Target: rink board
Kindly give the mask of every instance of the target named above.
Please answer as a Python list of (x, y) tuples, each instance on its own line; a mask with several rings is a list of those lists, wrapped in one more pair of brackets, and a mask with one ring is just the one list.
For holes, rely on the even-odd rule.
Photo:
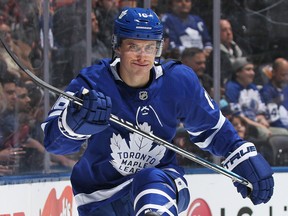
[[(191, 202), (187, 212), (181, 214), (181, 216), (235, 216), (283, 216), (288, 215), (288, 189), (287, 185), (288, 179), (288, 173), (285, 172), (275, 173), (275, 194), (269, 203), (257, 206), (254, 206), (249, 199), (243, 199), (236, 191), (230, 179), (224, 176), (217, 174), (190, 174), (186, 176), (189, 183), (189, 187), (191, 195)], [(3, 181), (0, 186), (0, 216), (73, 216), (77, 216), (76, 206), (73, 198), (72, 191), (68, 177), (30, 179), (22, 180), (17, 182)]]

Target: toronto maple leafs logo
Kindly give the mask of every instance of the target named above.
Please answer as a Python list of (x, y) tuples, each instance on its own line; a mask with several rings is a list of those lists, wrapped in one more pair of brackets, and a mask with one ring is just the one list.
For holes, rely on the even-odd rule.
[[(156, 146), (152, 149), (152, 144), (153, 142), (149, 139), (142, 136), (136, 133), (130, 133), (129, 138), (129, 146), (125, 139), (122, 138), (120, 134), (113, 134), (110, 140), (111, 144), (110, 146), (112, 151), (111, 155), (113, 159), (110, 162), (116, 170), (124, 176), (135, 173), (144, 168), (150, 167), (154, 167), (159, 164), (165, 153), (166, 149), (164, 146)], [(140, 129), (148, 133), (152, 133), (151, 128), (147, 123), (143, 123), (142, 125), (138, 125)]]

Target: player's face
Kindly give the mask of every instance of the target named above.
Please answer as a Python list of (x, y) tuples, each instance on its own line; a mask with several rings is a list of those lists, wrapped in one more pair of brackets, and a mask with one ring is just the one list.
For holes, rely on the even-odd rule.
[(153, 66), (157, 50), (156, 41), (137, 40), (133, 39), (124, 39), (121, 44), (121, 46), (116, 50), (119, 56), (121, 61), (120, 66), (120, 75), (124, 82), (129, 85), (135, 87), (140, 87), (146, 85), (149, 80), (150, 76), (150, 71)]

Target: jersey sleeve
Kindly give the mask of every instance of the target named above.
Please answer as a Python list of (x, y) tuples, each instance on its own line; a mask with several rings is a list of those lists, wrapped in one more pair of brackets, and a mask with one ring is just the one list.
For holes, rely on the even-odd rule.
[[(75, 136), (68, 135), (65, 131), (64, 127), (62, 127), (59, 120), (64, 112), (63, 112), (68, 105), (70, 101), (67, 99), (60, 96), (51, 109), (46, 120), (42, 124), (41, 126), (44, 132), (44, 145), (47, 151), (56, 154), (66, 154), (75, 152), (79, 150), (81, 146), (89, 136), (80, 136), (75, 134)], [(65, 90), (69, 94), (74, 94), (78, 91), (83, 87), (89, 90), (95, 87), (92, 81), (91, 75), (96, 73), (90, 73), (89, 70), (96, 70), (91, 67), (90, 68), (86, 68), (82, 70), (76, 78), (72, 80)]]
[(190, 71), (186, 74), (187, 78), (182, 83), (181, 87), (183, 90), (185, 97), (181, 105), (180, 120), (183, 124), (190, 136), (191, 141), (198, 146), (203, 149), (209, 151), (214, 155), (223, 156), (227, 155), (229, 151), (240, 145), (244, 142), (238, 135), (233, 126), (222, 114), (217, 104), (214, 100), (210, 98), (208, 94), (200, 84), (196, 75), (196, 74)]

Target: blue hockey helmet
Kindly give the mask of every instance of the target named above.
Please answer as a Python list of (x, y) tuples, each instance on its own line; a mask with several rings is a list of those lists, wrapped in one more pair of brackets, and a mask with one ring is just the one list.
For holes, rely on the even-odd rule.
[[(114, 23), (114, 33), (112, 41), (113, 49), (114, 49), (120, 45), (120, 39), (129, 38), (133, 39), (146, 40), (152, 40), (159, 41), (159, 50), (161, 50), (163, 37), (163, 26), (160, 20), (157, 15), (154, 11), (150, 9), (138, 8), (124, 8), (120, 13)], [(157, 55), (159, 55), (159, 51), (158, 53)]]

